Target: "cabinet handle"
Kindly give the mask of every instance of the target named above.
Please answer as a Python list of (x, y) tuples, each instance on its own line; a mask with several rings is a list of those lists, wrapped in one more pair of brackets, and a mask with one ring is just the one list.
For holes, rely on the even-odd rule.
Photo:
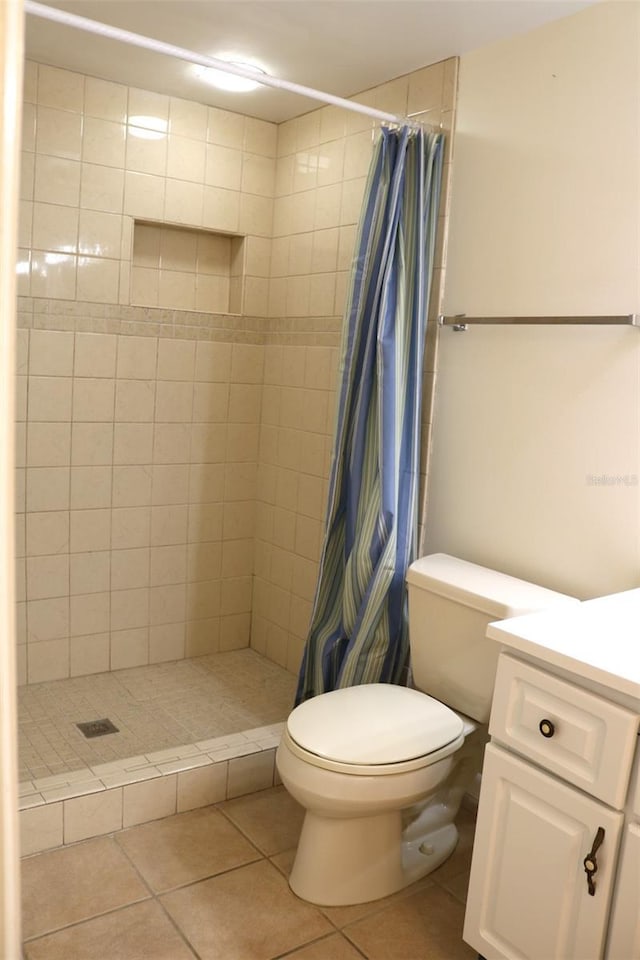
[(555, 727), (554, 723), (550, 720), (545, 718), (540, 721), (539, 725), (539, 729), (541, 733), (545, 738), (552, 738), (555, 732)]
[(598, 869), (596, 854), (604, 839), (605, 835), (605, 831), (603, 827), (598, 827), (593, 843), (592, 848), (583, 861), (584, 868), (587, 875), (588, 892), (590, 896), (595, 896), (595, 883), (593, 878)]

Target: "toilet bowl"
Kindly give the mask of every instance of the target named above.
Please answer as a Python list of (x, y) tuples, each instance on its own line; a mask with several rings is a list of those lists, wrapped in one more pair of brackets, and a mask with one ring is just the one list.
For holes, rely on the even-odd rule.
[(433, 870), (450, 855), (458, 839), (453, 821), (457, 808), (434, 818), (430, 830), (424, 820), (416, 831), (417, 810), (409, 825), (402, 813), (436, 793), (444, 797), (452, 783), (466, 732), (474, 729), (473, 725), (433, 698), (412, 689), (384, 684), (369, 684), (335, 691), (306, 702), (293, 711), (276, 755), (279, 774), (289, 793), (307, 810), (289, 882), (292, 890), (303, 899), (328, 906), (358, 903), (387, 896)]
[(578, 600), (441, 553), (418, 560), (408, 570), (409, 632), (414, 689), (390, 684), (365, 684), (324, 693), (302, 703), (292, 711), (275, 757), (284, 787), (306, 810), (289, 884), (301, 899), (327, 906), (355, 904), (384, 897), (431, 873), (454, 851), (459, 836), (454, 822), (463, 798), (481, 769), (498, 654), (497, 645), (484, 637), (488, 622)]

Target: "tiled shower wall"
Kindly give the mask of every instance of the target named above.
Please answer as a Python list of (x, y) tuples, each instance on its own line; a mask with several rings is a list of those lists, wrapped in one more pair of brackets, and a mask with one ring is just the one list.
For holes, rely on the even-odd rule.
[[(263, 361), (261, 314), (266, 314), (277, 126), (263, 121), (33, 63), (26, 64), (19, 266), (18, 527), (19, 669), (21, 682), (35, 682), (235, 648), (249, 644), (255, 484)], [(238, 235), (228, 273), (243, 278), (235, 294), (238, 316), (222, 315), (220, 247)], [(134, 221), (141, 221), (134, 258)], [(155, 236), (159, 244), (158, 258), (151, 257)]]
[[(262, 361), (261, 345), (108, 333), (32, 329), (19, 329), (18, 522), (19, 659), (22, 679), (35, 682), (232, 649), (248, 645), (253, 559), (253, 523)], [(118, 319), (105, 324), (117, 330)]]
[[(18, 544), (19, 654), (21, 681), (34, 682), (251, 645), (288, 669), (297, 671), (317, 574), (331, 447), (341, 320), (374, 127), (366, 118), (328, 107), (276, 127), (254, 119), (40, 65), (27, 64), (20, 267)], [(144, 270), (132, 283), (133, 219), (244, 236), (240, 317), (203, 312), (198, 296), (198, 266), (162, 277), (163, 260), (133, 263)], [(455, 86), (455, 61), (431, 66), (357, 98), (400, 115), (425, 110), (424, 118), (450, 130)], [(166, 125), (167, 135), (152, 141), (134, 136), (145, 117)], [(425, 379), (427, 402), (432, 382), (435, 338), (430, 337)], [(442, 262), (438, 260), (431, 314), (435, 316)], [(142, 287), (144, 300), (174, 309), (134, 306)], [(443, 201), (439, 244), (444, 238), (446, 205)], [(175, 261), (185, 263), (190, 237)]]
[[(319, 564), (335, 409), (340, 332), (359, 216), (375, 131), (370, 118), (333, 107), (325, 107), (279, 126), (269, 309), (258, 472), (254, 592), (252, 614), (252, 646), (288, 669), (297, 672), (308, 626)], [(402, 116), (420, 112), (421, 118), (451, 134), (455, 97), (457, 60), (448, 60), (404, 76), (353, 99)], [(432, 322), (428, 333), (424, 383), (422, 493), (424, 499), (438, 327)], [(451, 158), (448, 141), (438, 235), (438, 249), (429, 315), (433, 322), (439, 310)]]
[[(99, 80), (76, 73), (28, 62), (25, 71), (19, 277), (19, 293), (32, 297), (127, 304), (131, 302), (131, 266), (134, 219), (247, 236), (243, 314), (261, 316), (266, 305), (275, 168), (276, 125), (187, 101)], [(175, 276), (167, 293), (172, 301), (156, 304), (184, 310), (195, 310), (193, 296)]]

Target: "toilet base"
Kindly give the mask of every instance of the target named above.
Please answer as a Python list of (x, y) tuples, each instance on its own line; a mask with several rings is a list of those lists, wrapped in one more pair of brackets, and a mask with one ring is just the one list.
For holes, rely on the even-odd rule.
[(382, 898), (400, 890), (436, 869), (454, 851), (459, 835), (454, 824), (449, 823), (419, 837), (413, 829), (409, 838), (403, 840), (402, 815), (400, 811), (391, 811), (376, 816), (344, 819), (326, 817), (307, 810), (289, 882), (292, 891), (306, 901), (325, 906), (352, 905)]

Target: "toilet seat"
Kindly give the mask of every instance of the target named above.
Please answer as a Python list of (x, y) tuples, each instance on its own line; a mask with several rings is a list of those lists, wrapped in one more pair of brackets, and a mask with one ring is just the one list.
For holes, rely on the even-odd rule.
[(390, 684), (363, 684), (326, 693), (305, 702), (294, 709), (287, 722), (285, 741), (292, 753), (314, 766), (357, 775), (390, 775), (424, 767), (454, 752), (463, 743), (465, 730), (462, 718), (448, 707), (431, 697), (413, 689)]

